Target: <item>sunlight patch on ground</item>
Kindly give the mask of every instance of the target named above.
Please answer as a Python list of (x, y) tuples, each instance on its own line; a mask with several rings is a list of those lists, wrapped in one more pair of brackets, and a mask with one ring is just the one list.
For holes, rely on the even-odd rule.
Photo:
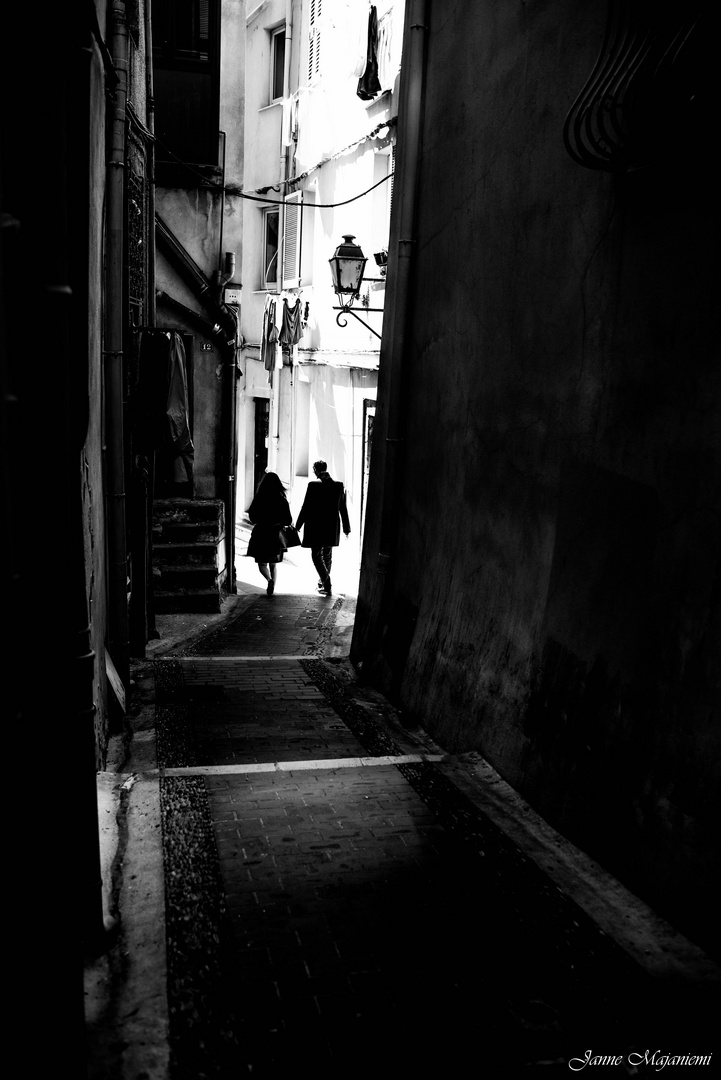
[[(312, 563), (309, 549), (298, 547), (288, 551), (277, 571), (276, 594), (315, 594), (318, 578)], [(340, 545), (333, 550), (332, 580), (334, 593), (357, 597), (360, 557), (357, 538), (341, 536)], [(259, 572), (255, 561), (245, 555), (250, 535), (250, 529), (239, 526), (236, 530), (236, 567), (237, 589), (239, 593), (265, 592), (266, 583)]]

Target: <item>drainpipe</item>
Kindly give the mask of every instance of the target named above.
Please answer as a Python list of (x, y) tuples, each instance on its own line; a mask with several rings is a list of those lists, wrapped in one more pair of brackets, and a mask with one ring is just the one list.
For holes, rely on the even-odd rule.
[[(155, 138), (147, 142), (146, 170), (148, 189), (148, 221), (147, 238), (148, 248), (147, 271), (147, 326), (156, 327), (156, 244), (155, 225), (156, 203), (155, 180)], [(155, 611), (153, 572), (153, 534), (152, 525), (155, 479), (155, 451), (149, 451), (148, 464), (146, 531), (147, 568), (146, 593), (146, 624), (148, 637), (153, 638), (157, 635)], [(154, 119), (155, 115), (153, 57), (152, 15), (152, 0), (145, 0), (144, 14), (146, 79), (146, 125), (150, 134), (154, 137)]]
[(410, 294), (416, 244), (416, 220), (423, 97), (425, 78), (426, 13), (427, 0), (408, 0), (406, 7), (406, 25), (401, 80), (401, 99), (399, 105), (399, 129), (402, 120), (402, 137), (398, 158), (400, 181), (394, 184), (394, 203), (398, 208), (398, 227), (396, 233), (395, 258), (388, 268), (388, 280), (394, 282), (395, 296), (389, 319), (384, 319), (381, 369), (385, 368), (388, 374), (387, 413), (384, 480), (377, 573), (386, 574), (393, 560), (398, 522), (398, 489), (401, 473), (400, 463), (405, 435), (405, 390), (410, 342)]
[[(284, 60), (284, 73), (283, 88), (284, 96), (290, 96), (290, 70), (292, 39), (292, 0), (286, 0), (285, 31)], [(284, 133), (281, 119), (281, 154), (280, 159), (282, 180), (287, 179), (289, 174), (289, 147), (284, 144), (283, 137)]]
[(220, 446), (224, 448), (223, 464), (225, 469), (225, 506), (226, 510), (225, 535), (226, 577), (228, 592), (235, 593), (235, 529), (236, 479), (235, 475), (236, 447), (236, 395), (237, 373), (236, 357), (237, 341), (237, 322), (223, 303), (223, 288), (225, 283), (233, 278), (235, 270), (235, 257), (233, 253), (224, 251), (224, 227), (227, 135), (225, 131), (220, 131), (221, 145), (221, 189), (218, 258), (218, 265), (214, 278), (217, 295), (217, 304), (225, 323), (230, 317), (234, 328), (233, 339), (225, 342), (221, 350), (222, 393)]
[(110, 12), (111, 50), (114, 68), (118, 77), (112, 100), (112, 114), (106, 188), (106, 235), (105, 342), (106, 444), (106, 465), (109, 578), (109, 616), (108, 639), (109, 651), (119, 675), (127, 689), (129, 682), (129, 627), (127, 593), (126, 506), (124, 454), (124, 374), (123, 339), (124, 315), (123, 262), (123, 217), (124, 213), (126, 112), (128, 56), (126, 10), (124, 0), (113, 0)]
[[(155, 214), (156, 206), (155, 183), (155, 140), (149, 140), (147, 148), (148, 216), (149, 221), (148, 236), (148, 311), (147, 326), (155, 327), (156, 322), (155, 273), (156, 246), (155, 241)], [(152, 22), (151, 18), (152, 0), (145, 0), (144, 18), (145, 26), (146, 82), (146, 125), (150, 134), (154, 136), (154, 118), (155, 114), (154, 97), (153, 56)]]
[(226, 147), (227, 139), (226, 132), (220, 130), (219, 134), (222, 140), (221, 163), (222, 178), (221, 183), (220, 218), (219, 227), (218, 264), (216, 282), (219, 286), (221, 291), (218, 298), (219, 304), (222, 300), (222, 275), (224, 264), (224, 254), (223, 250), (224, 228), (225, 192), (226, 160)]

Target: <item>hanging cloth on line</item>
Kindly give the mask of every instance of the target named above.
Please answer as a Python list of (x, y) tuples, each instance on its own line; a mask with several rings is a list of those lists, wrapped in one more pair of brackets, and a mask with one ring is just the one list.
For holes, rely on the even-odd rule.
[(363, 100), (373, 100), (381, 90), (378, 72), (378, 23), (376, 6), (371, 5), (368, 22), (367, 57), (365, 70), (358, 83), (357, 96)]
[(263, 316), (263, 322), (261, 338), (261, 353), (260, 358), (265, 369), (271, 371), (275, 368), (278, 337), (278, 332), (276, 324), (276, 302), (269, 295), (266, 300)]
[(301, 312), (302, 307), (300, 298), (297, 298), (295, 303), (291, 308), (287, 299), (284, 299), (283, 304), (282, 324), (279, 337), (281, 344), (286, 345), (294, 345), (299, 341), (303, 331)]

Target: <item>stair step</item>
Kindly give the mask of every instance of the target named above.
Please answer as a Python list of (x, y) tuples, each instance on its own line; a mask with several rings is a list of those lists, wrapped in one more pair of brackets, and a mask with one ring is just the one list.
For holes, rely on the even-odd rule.
[(153, 507), (153, 518), (154, 524), (177, 523), (184, 523), (189, 524), (214, 522), (224, 528), (224, 503), (218, 500), (182, 499), (169, 499), (167, 500), (154, 500)]
[(171, 591), (154, 589), (153, 599), (154, 603), (154, 610), (158, 614), (197, 613), (219, 613), (221, 609), (221, 594), (217, 588), (213, 590), (197, 588), (191, 588), (183, 590)]
[(175, 566), (179, 565), (217, 567), (219, 563), (219, 542), (202, 542), (198, 543), (157, 543), (153, 545), (153, 565), (168, 566)]
[(225, 527), (224, 504), (221, 500), (182, 498), (154, 499), (152, 529), (153, 547), (154, 608), (160, 614), (187, 612), (194, 613), (219, 612), (227, 575), (225, 564)]
[(182, 589), (196, 587), (209, 589), (218, 587), (218, 572), (215, 566), (206, 567), (192, 566), (178, 566), (160, 569), (159, 573), (154, 572), (154, 580), (163, 590)]
[(190, 523), (171, 521), (166, 521), (161, 524), (154, 524), (153, 529), (154, 543), (209, 543), (223, 539), (225, 533), (218, 529), (218, 521), (208, 522), (196, 522)]

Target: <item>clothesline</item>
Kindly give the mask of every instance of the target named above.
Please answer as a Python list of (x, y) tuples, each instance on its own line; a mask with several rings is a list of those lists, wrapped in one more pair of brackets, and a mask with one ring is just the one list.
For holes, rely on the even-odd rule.
[[(303, 302), (300, 296), (294, 295), (294, 302), (291, 307), (288, 296), (280, 296), (268, 295), (265, 302), (260, 347), (260, 359), (265, 369), (269, 372), (268, 381), (272, 384), (272, 371), (282, 368), (284, 351), (290, 353), (290, 364), (294, 362), (295, 348), (302, 335), (305, 325), (303, 318)], [(282, 311), (279, 309), (282, 302)]]

